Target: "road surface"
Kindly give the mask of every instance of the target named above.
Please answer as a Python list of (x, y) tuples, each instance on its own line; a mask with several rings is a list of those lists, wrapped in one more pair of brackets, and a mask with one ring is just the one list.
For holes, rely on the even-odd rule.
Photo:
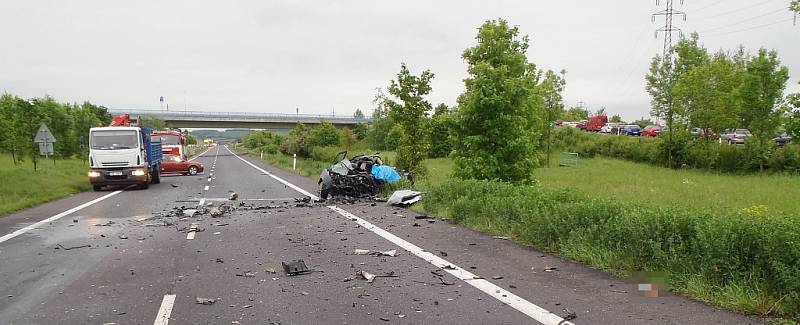
[[(368, 202), (353, 204), (298, 204), (293, 200), (315, 192), (316, 182), (234, 154), (225, 146), (216, 146), (195, 159), (205, 164), (206, 173), (195, 176), (167, 176), (147, 190), (123, 189), (83, 193), (0, 218), (0, 324), (476, 324), (762, 324), (762, 320), (738, 315), (663, 292), (656, 299), (638, 291), (638, 284), (501, 239), (497, 239), (436, 219), (417, 219), (414, 211)], [(222, 203), (242, 207), (216, 218), (207, 214), (170, 216), (175, 208), (217, 207)], [(313, 272), (293, 276), (285, 275), (281, 262), (302, 259)], [(397, 256), (357, 255), (355, 249), (383, 252), (396, 249)], [(379, 276), (371, 283), (356, 276), (360, 270)], [(213, 304), (198, 304), (198, 298), (215, 299)], [(236, 202), (228, 200), (231, 191), (239, 194)]]

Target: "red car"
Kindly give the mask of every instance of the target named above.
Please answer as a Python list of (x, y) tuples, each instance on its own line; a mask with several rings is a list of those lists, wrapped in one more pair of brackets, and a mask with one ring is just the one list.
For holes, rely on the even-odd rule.
[(195, 175), (203, 172), (204, 168), (203, 164), (182, 159), (180, 156), (170, 155), (164, 155), (164, 159), (161, 164), (161, 174), (172, 174)]
[(661, 131), (661, 127), (657, 125), (652, 125), (645, 127), (642, 132), (642, 136), (649, 137), (656, 137), (659, 135)]

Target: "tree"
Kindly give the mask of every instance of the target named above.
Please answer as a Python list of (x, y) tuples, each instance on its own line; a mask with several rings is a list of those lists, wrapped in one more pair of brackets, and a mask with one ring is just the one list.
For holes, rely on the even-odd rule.
[(672, 155), (675, 150), (673, 142), (673, 134), (676, 129), (674, 125), (677, 117), (678, 122), (684, 122), (683, 115), (676, 108), (682, 107), (673, 102), (676, 82), (681, 78), (682, 74), (694, 67), (704, 64), (708, 59), (707, 50), (699, 45), (699, 37), (697, 33), (693, 33), (689, 38), (682, 37), (677, 44), (670, 49), (665, 57), (657, 55), (652, 59), (650, 68), (646, 77), (646, 89), (651, 97), (651, 115), (665, 120), (669, 130), (667, 139), (668, 165), (672, 167)]
[(439, 104), (434, 109), (434, 113), (429, 122), (429, 139), (430, 144), (429, 157), (436, 158), (446, 157), (449, 155), (453, 148), (450, 135), (453, 128), (453, 115), (448, 107), (444, 104)]
[(188, 133), (186, 133), (186, 144), (189, 145), (196, 145), (197, 143), (197, 137), (192, 134)]
[(573, 121), (588, 120), (588, 112), (584, 108), (580, 107), (570, 107), (566, 112), (562, 113), (561, 119), (565, 121)]
[(340, 144), (344, 147), (349, 150), (352, 145), (357, 141), (356, 136), (352, 129), (346, 127), (341, 130), (340, 135)]
[(364, 123), (356, 123), (353, 127), (353, 129), (352, 129), (355, 134), (357, 140), (362, 140), (366, 138), (368, 133), (368, 125)]
[(400, 72), (396, 75), (396, 80), (392, 80), (387, 90), (397, 101), (387, 98), (386, 106), (393, 121), (402, 126), (403, 130), (397, 151), (397, 166), (417, 174), (425, 174), (422, 162), (427, 156), (428, 150), (426, 122), (427, 112), (432, 109), (432, 105), (423, 98), (431, 92), (430, 83), (434, 76), (429, 70), (425, 70), (418, 76), (411, 74), (406, 65), (402, 62)]
[(306, 157), (308, 156), (308, 148), (306, 144), (307, 138), (309, 134), (308, 128), (302, 123), (297, 123), (297, 125), (292, 129), (288, 135), (281, 144), (281, 149), (284, 153), (289, 154), (295, 154)]
[(615, 114), (615, 115), (612, 116), (610, 120), (611, 123), (622, 123), (622, 120), (620, 116)]
[(527, 182), (532, 180), (532, 171), (538, 164), (538, 142), (542, 100), (536, 93), (539, 75), (534, 64), (528, 62), (526, 56), (529, 41), (527, 36), (520, 37), (518, 27), (510, 27), (504, 19), (485, 22), (478, 30), (476, 45), (465, 50), (461, 57), (468, 63), (468, 77), (464, 80), (466, 89), (459, 99), (456, 133), (458, 140), (453, 154), (455, 162), (455, 173), (460, 178), (491, 179), (516, 182)]
[(800, 14), (800, 0), (792, 0), (789, 7), (790, 11), (796, 12), (794, 13), (796, 14)]
[(635, 124), (643, 128), (650, 125), (653, 125), (654, 123), (652, 120), (648, 119), (646, 119), (642, 117), (638, 120), (634, 121), (633, 124)]
[(22, 123), (20, 119), (21, 111), (21, 99), (5, 92), (0, 98), (0, 150), (8, 152), (12, 155), (12, 160), (15, 165), (19, 163), (19, 159), (21, 159), (25, 152), (25, 145), (23, 145), (23, 135), (21, 127)]
[(318, 147), (331, 146), (339, 144), (340, 138), (340, 131), (332, 124), (328, 122), (324, 121), (310, 130), (308, 135), (307, 142), (306, 141), (308, 147)]
[(769, 51), (763, 48), (747, 64), (745, 78), (740, 90), (743, 105), (742, 116), (743, 120), (759, 142), (760, 160), (759, 166), (762, 171), (766, 159), (765, 154), (765, 142), (773, 135), (782, 115), (780, 105), (783, 98), (783, 94), (788, 78), (788, 68), (780, 63), (775, 50)]
[(364, 114), (360, 109), (356, 109), (354, 113), (354, 118), (357, 119), (365, 119), (365, 115)]
[(795, 93), (788, 95), (784, 104), (784, 111), (786, 111), (786, 121), (785, 126), (786, 132), (792, 136), (793, 138), (800, 139), (800, 93)]
[(543, 100), (543, 107), (545, 126), (546, 131), (545, 135), (546, 149), (546, 166), (550, 166), (550, 156), (552, 137), (552, 129), (554, 128), (556, 120), (562, 115), (564, 109), (562, 93), (565, 87), (565, 76), (566, 72), (564, 69), (558, 74), (549, 69), (544, 75), (541, 83), (538, 88), (538, 94)]

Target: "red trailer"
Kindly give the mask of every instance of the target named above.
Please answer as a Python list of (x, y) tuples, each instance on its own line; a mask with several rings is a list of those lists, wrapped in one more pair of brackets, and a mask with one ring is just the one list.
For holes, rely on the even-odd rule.
[(163, 154), (177, 156), (186, 159), (186, 153), (185, 146), (186, 142), (183, 133), (179, 130), (163, 130), (161, 131), (153, 131), (152, 136), (154, 140), (157, 138), (161, 140), (162, 146)]

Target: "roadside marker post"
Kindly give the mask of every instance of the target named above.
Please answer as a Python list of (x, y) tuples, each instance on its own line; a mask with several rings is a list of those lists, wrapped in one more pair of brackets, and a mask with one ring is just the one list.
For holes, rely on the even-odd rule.
[(296, 164), (297, 158), (297, 154), (295, 154), (297, 153), (293, 154), (293, 163), (292, 167), (293, 171), (296, 171)]

